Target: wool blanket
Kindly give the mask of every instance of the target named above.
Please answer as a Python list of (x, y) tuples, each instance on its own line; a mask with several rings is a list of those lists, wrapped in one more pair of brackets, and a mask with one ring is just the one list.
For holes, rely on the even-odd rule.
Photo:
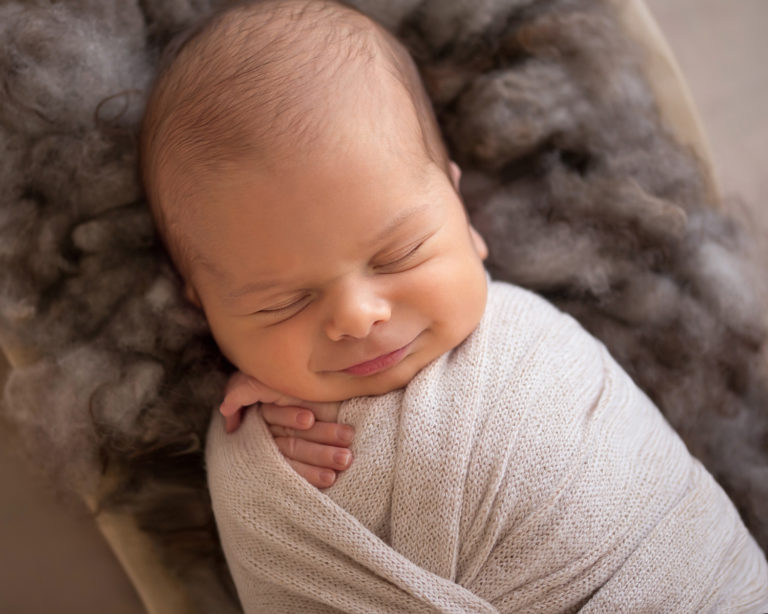
[(768, 568), (763, 554), (743, 525), (734, 506), (653, 405), (599, 343), (570, 318), (530, 292), (493, 282), (482, 322), (464, 343), (424, 368), (405, 388), (379, 397), (354, 398), (342, 404), (339, 420), (355, 426), (354, 462), (329, 490), (319, 491), (300, 478), (283, 459), (258, 412), (249, 412), (238, 432), (227, 436), (218, 416), (211, 424), (207, 450), (209, 484), (222, 544), (245, 612), (256, 612), (554, 612), (768, 612)]

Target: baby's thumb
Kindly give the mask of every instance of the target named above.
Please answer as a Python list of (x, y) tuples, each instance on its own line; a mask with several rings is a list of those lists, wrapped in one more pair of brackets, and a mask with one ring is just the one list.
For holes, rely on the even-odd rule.
[(242, 420), (242, 412), (238, 411), (232, 415), (224, 415), (225, 425), (225, 429), (226, 433), (231, 433), (238, 429)]
[(232, 394), (226, 396), (219, 407), (219, 412), (226, 417), (234, 415), (244, 407), (245, 407), (254, 403), (245, 403), (235, 397), (240, 396)]
[(259, 389), (254, 387), (249, 380), (248, 376), (238, 372), (230, 378), (226, 388), (224, 398), (219, 408), (220, 413), (225, 416), (233, 416), (242, 408), (256, 403), (262, 400)]

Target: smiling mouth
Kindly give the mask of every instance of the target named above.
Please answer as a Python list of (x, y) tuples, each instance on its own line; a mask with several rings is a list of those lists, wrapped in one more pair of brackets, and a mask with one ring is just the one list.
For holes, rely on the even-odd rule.
[(365, 362), (357, 364), (343, 370), (342, 372), (357, 376), (364, 376), (371, 375), (389, 368), (399, 363), (406, 355), (407, 351), (411, 345), (411, 342), (405, 346)]

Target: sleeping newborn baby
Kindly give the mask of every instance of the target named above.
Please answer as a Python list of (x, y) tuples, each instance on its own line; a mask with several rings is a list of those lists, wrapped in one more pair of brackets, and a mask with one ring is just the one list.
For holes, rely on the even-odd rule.
[[(142, 172), (157, 224), (192, 301), (202, 308), (221, 351), (239, 370), (229, 401), (248, 389), (275, 412), (281, 404), (312, 409), (328, 428), (355, 427), (354, 462), (326, 491), (315, 488), (287, 463), (262, 412), (230, 413), (228, 434), (219, 415), (212, 421), (207, 448), (209, 483), (222, 544), (245, 612), (705, 612), (759, 612), (768, 610), (768, 566), (730, 501), (608, 353), (573, 320), (528, 291), (489, 280), (483, 266), (486, 247), (469, 223), (458, 191), (459, 170), (449, 159), (415, 66), (403, 47), (386, 31), (353, 10), (330, 1), (268, 0), (229, 7), (191, 33), (158, 79), (148, 103), (142, 135)], [(329, 430), (315, 441), (340, 442)]]

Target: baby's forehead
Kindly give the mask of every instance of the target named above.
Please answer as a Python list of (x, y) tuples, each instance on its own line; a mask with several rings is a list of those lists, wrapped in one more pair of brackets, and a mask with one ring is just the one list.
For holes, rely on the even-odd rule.
[(433, 163), (422, 171), (394, 177), (378, 173), (375, 165), (357, 165), (353, 163), (345, 167), (358, 172), (363, 179), (357, 182), (349, 180), (349, 189), (344, 189), (344, 170), (334, 176), (316, 175), (307, 179), (300, 176), (288, 176), (289, 184), (270, 176), (260, 180), (255, 179), (234, 189), (231, 184), (212, 194), (210, 202), (182, 224), (188, 232), (188, 243), (198, 257), (213, 265), (204, 268), (221, 281), (247, 277), (276, 279), (283, 273), (295, 276), (302, 270), (307, 278), (321, 277), (328, 271), (348, 266), (352, 259), (372, 258), (424, 239), (443, 223), (447, 211), (453, 207), (460, 207), (441, 172)]

